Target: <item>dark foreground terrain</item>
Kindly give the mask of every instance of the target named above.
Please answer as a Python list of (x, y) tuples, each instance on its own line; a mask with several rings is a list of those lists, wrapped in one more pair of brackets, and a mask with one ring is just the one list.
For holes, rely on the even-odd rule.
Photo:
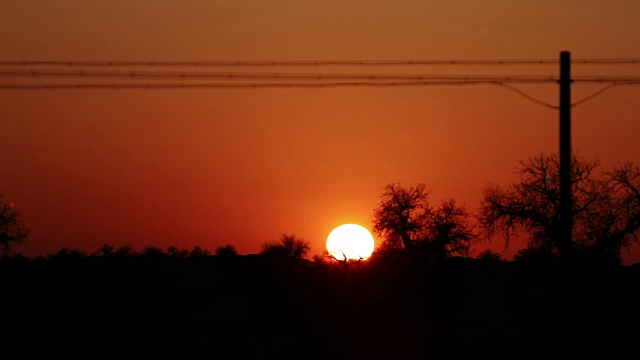
[(303, 261), (293, 263), (250, 255), (229, 257), (205, 256), (196, 258), (86, 257), (59, 259), (13, 259), (0, 262), (0, 358), (48, 359), (189, 358), (390, 358), (469, 359), (482, 357), (515, 359), (530, 358), (638, 358), (640, 354), (640, 267), (632, 266), (603, 269), (457, 259), (431, 263), (402, 259), (354, 267), (346, 277), (340, 268)]

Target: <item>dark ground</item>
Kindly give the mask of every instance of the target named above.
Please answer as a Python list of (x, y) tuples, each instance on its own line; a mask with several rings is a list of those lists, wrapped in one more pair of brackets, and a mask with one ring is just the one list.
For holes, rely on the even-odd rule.
[(403, 259), (364, 265), (345, 276), (338, 268), (303, 261), (298, 263), (274, 262), (259, 256), (250, 255), (225, 258), (212, 256), (194, 258), (96, 257), (3, 260), (0, 264), (0, 359), (139, 358), (318, 358), (469, 359), (482, 357), (514, 359), (533, 358), (638, 358), (640, 354), (640, 266), (608, 268), (565, 268), (553, 264), (537, 265), (464, 259), (450, 259), (435, 263)]

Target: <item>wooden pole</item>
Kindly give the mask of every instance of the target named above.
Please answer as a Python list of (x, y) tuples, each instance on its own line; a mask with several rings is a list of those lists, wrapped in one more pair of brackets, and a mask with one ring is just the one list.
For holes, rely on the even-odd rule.
[(560, 146), (559, 150), (560, 170), (560, 235), (558, 249), (561, 257), (565, 259), (571, 256), (572, 238), (572, 201), (571, 176), (572, 172), (571, 136), (571, 56), (569, 51), (562, 51), (560, 54), (560, 77), (559, 81), (560, 93)]

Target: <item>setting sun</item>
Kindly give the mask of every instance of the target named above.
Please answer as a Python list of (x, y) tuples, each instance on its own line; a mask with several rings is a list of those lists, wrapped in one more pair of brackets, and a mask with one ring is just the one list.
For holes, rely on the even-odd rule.
[(326, 244), (327, 251), (338, 260), (344, 260), (345, 258), (351, 260), (366, 259), (371, 256), (374, 249), (374, 239), (370, 232), (362, 226), (355, 224), (345, 224), (335, 228), (328, 236)]

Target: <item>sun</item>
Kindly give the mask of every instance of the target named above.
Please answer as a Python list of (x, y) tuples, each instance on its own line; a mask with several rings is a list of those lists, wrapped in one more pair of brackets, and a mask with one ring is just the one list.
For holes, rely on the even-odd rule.
[(351, 260), (366, 259), (370, 257), (374, 249), (374, 240), (372, 235), (365, 227), (355, 224), (343, 224), (332, 230), (327, 239), (326, 244), (327, 251), (338, 260), (342, 260), (346, 259)]

